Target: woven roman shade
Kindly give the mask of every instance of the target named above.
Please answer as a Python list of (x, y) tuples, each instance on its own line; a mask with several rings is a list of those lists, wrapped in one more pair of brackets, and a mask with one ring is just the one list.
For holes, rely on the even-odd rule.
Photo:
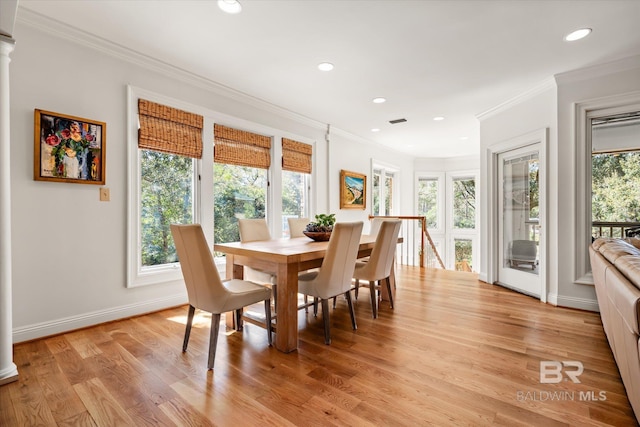
[(140, 128), (138, 134), (138, 145), (139, 149), (145, 149), (194, 158), (202, 159), (202, 140), (203, 116), (159, 104), (139, 98), (138, 104)]
[(214, 124), (214, 138), (215, 142), (214, 151), (214, 162), (228, 164), (266, 169), (270, 168), (271, 156), (270, 152), (271, 146), (271, 137), (257, 134), (232, 128), (217, 124)]
[(282, 148), (283, 152), (282, 159), (282, 170), (311, 174), (312, 170), (312, 146), (308, 144), (285, 138), (282, 138)]

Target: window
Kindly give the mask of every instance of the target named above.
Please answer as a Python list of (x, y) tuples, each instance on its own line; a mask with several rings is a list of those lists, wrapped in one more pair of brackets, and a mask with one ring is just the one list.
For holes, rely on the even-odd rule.
[[(173, 223), (200, 223), (209, 243), (239, 241), (237, 218), (267, 218), (273, 233), (281, 234), (280, 217), (285, 215), (308, 216), (311, 210), (309, 190), (311, 179), (312, 145), (294, 142), (284, 143), (284, 132), (228, 116), (138, 88), (128, 86), (128, 166), (129, 170), (128, 205), (127, 287), (164, 283), (179, 283), (183, 280), (169, 226)], [(273, 151), (279, 154), (279, 143), (272, 151), (272, 142), (283, 140), (283, 159), (282, 170), (279, 162), (272, 163)], [(248, 131), (220, 125), (223, 120), (231, 125), (252, 130)], [(284, 156), (285, 146), (295, 149), (292, 155)], [(278, 178), (273, 186), (270, 181), (274, 175)], [(272, 188), (283, 198), (275, 197)], [(309, 169), (294, 169), (308, 165)]]
[(448, 268), (460, 271), (473, 271), (474, 265), (478, 265), (479, 255), (478, 251), (477, 208), (477, 171), (446, 172), (447, 188), (446, 198), (447, 202), (446, 235), (447, 246), (445, 263)]
[(282, 203), (282, 237), (289, 237), (289, 231), (288, 218), (300, 218), (309, 217), (310, 213), (309, 204), (310, 179), (312, 170), (312, 157), (313, 147), (310, 145), (282, 137), (282, 187), (281, 191)]
[(238, 219), (251, 218), (266, 218), (268, 210), (267, 202), (268, 198), (268, 173), (271, 163), (271, 137), (236, 129), (218, 124), (214, 124), (214, 131), (215, 146), (214, 151), (214, 241), (220, 243), (239, 241)]
[(132, 108), (136, 120), (129, 120), (137, 125), (133, 130), (137, 135), (130, 139), (129, 166), (136, 172), (131, 174), (130, 181), (130, 237), (128, 287), (180, 279), (175, 248), (170, 229), (171, 223), (190, 223), (198, 220), (195, 197), (198, 168), (198, 159), (202, 157), (202, 138), (203, 116), (162, 104), (131, 96), (136, 108)]
[(453, 181), (453, 216), (454, 228), (467, 229), (474, 229), (475, 227), (476, 206), (475, 199), (475, 180), (472, 178), (455, 178)]
[(194, 160), (186, 157), (149, 150), (140, 150), (141, 184), (141, 206), (140, 213), (141, 235), (141, 263), (142, 269), (154, 266), (173, 263), (177, 262), (174, 243), (171, 235), (170, 224), (175, 223), (187, 224), (193, 222), (194, 216), (194, 206), (193, 202), (194, 190)]
[(214, 232), (214, 242), (221, 243), (239, 241), (238, 218), (266, 218), (267, 212), (267, 170), (258, 168), (215, 163), (214, 168), (214, 219), (215, 223)]
[(455, 253), (455, 271), (473, 271), (473, 241), (470, 239), (454, 239)]
[(438, 180), (434, 178), (418, 178), (418, 216), (426, 216), (426, 222), (427, 228), (438, 228)]
[(395, 202), (395, 185), (396, 171), (387, 167), (378, 167), (374, 166), (373, 171), (373, 192), (372, 215), (377, 216), (392, 216), (396, 213)]
[(625, 237), (625, 230), (634, 229), (640, 225), (640, 202), (637, 196), (640, 191), (640, 118), (640, 112), (635, 112), (612, 116), (599, 118), (592, 120), (592, 186), (591, 190), (592, 236), (595, 238), (604, 236), (609, 237)]
[(289, 228), (287, 218), (299, 218), (310, 217), (308, 202), (309, 197), (310, 175), (298, 172), (282, 171), (282, 223), (283, 237), (289, 237)]

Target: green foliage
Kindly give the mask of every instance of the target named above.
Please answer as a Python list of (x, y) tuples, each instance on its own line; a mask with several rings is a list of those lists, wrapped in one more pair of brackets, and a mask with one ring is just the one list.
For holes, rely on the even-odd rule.
[(282, 212), (284, 216), (303, 217), (306, 215), (303, 202), (304, 196), (303, 192), (305, 184), (305, 174), (297, 172), (283, 171), (282, 176), (283, 180), (282, 185)]
[(473, 260), (472, 257), (472, 240), (462, 239), (455, 239), (455, 254), (456, 270), (458, 270), (461, 262), (466, 261), (471, 269), (472, 267)]
[(454, 228), (471, 229), (475, 228), (475, 211), (476, 207), (475, 196), (475, 179), (457, 179), (453, 181), (453, 212)]
[(426, 224), (427, 228), (437, 228), (437, 208), (438, 186), (438, 181), (434, 179), (419, 179), (418, 196), (418, 214), (426, 217)]
[(184, 157), (146, 150), (141, 150), (141, 158), (141, 253), (143, 266), (150, 266), (176, 262), (177, 258), (170, 230), (170, 223), (191, 223), (193, 219), (193, 195), (192, 191), (193, 163), (192, 159)]
[(315, 221), (308, 224), (306, 228), (307, 231), (312, 231), (316, 232), (321, 231), (331, 231), (335, 222), (335, 214), (319, 214), (315, 216)]
[(635, 222), (640, 221), (640, 152), (626, 152), (624, 153), (611, 153), (593, 154), (592, 159), (592, 220), (607, 222)]
[(266, 170), (247, 167), (223, 164), (214, 164), (214, 241), (220, 243), (239, 241), (238, 218), (265, 218), (266, 212), (266, 199), (267, 177)]

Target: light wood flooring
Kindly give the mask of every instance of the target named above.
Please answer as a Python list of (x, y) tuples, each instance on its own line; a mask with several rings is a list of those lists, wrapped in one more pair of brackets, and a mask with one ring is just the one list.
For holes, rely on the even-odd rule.
[[(352, 331), (345, 299), (340, 299), (332, 314), (332, 345), (323, 344), (322, 318), (299, 312), (300, 350), (287, 355), (267, 346), (265, 330), (248, 323), (242, 333), (221, 330), (214, 372), (206, 369), (210, 316), (197, 312), (188, 352), (181, 351), (187, 307), (180, 307), (14, 346), (14, 357), (20, 380), (0, 387), (0, 426), (190, 426), (303, 426), (326, 425), (352, 426), (491, 425), (518, 426), (637, 426), (597, 314), (553, 307), (514, 292), (478, 281), (474, 274), (400, 266), (395, 311), (383, 304), (378, 319), (372, 320), (367, 289), (363, 288), (356, 304), (358, 331)], [(540, 384), (540, 361), (579, 361), (585, 366), (578, 385), (567, 379), (557, 384)]]

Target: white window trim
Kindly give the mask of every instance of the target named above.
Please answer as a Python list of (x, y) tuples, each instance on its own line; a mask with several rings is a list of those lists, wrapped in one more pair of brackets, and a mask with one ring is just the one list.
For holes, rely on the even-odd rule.
[[(129, 172), (128, 189), (129, 205), (127, 227), (128, 236), (127, 265), (127, 287), (135, 287), (168, 282), (179, 282), (183, 280), (179, 263), (171, 263), (142, 269), (140, 254), (141, 242), (140, 218), (141, 206), (140, 169), (141, 156), (138, 147), (138, 99), (142, 98), (168, 106), (194, 112), (198, 110), (191, 105), (138, 88), (127, 86), (128, 145), (128, 168)], [(194, 162), (193, 214), (195, 222), (201, 222), (200, 212), (202, 211), (200, 204), (201, 182), (198, 178), (202, 172), (202, 162), (199, 160)], [(203, 156), (206, 154), (203, 148)]]
[[(380, 170), (383, 181), (380, 186), (381, 189), (384, 189), (384, 179), (387, 174), (393, 175), (393, 185), (392, 189), (393, 193), (392, 198), (392, 202), (393, 206), (391, 211), (391, 215), (399, 215), (399, 208), (401, 201), (399, 188), (399, 184), (401, 177), (401, 173), (400, 168), (394, 165), (376, 160), (372, 158), (371, 161), (371, 174), (372, 180), (371, 185), (371, 196), (373, 196), (373, 176), (375, 170)], [(374, 215), (373, 210), (373, 197), (371, 198), (370, 209), (371, 215)], [(379, 196), (382, 203), (384, 203), (384, 190), (382, 190)]]
[(575, 208), (576, 214), (575, 231), (574, 283), (593, 285), (593, 277), (590, 264), (588, 250), (590, 243), (592, 214), (591, 209), (591, 181), (592, 146), (590, 125), (592, 119), (634, 111), (640, 111), (640, 92), (634, 92), (628, 94), (613, 96), (575, 104), (575, 138), (574, 142), (576, 173), (575, 192), (576, 190)]
[[(214, 123), (249, 131), (272, 137), (271, 166), (267, 173), (267, 178), (270, 184), (267, 189), (267, 219), (272, 235), (282, 235), (281, 223), (275, 219), (281, 215), (281, 179), (273, 180), (273, 177), (280, 177), (282, 172), (281, 161), (282, 150), (280, 141), (282, 137), (313, 145), (312, 170), (310, 181), (311, 189), (315, 188), (316, 178), (316, 142), (308, 138), (254, 123), (169, 97), (147, 90), (129, 85), (127, 89), (127, 157), (129, 178), (128, 184), (127, 257), (127, 279), (126, 286), (130, 288), (163, 283), (182, 283), (183, 279), (179, 263), (174, 263), (142, 269), (139, 256), (141, 245), (140, 220), (140, 152), (138, 148), (138, 99), (142, 98), (154, 102), (202, 115), (204, 119), (202, 159), (194, 162), (194, 192), (193, 197), (194, 221), (201, 224), (206, 238), (212, 250), (214, 239), (214, 204), (213, 195), (214, 176), (213, 159)], [(314, 191), (309, 191), (309, 212), (315, 212), (316, 201)]]
[(445, 197), (446, 193), (445, 188), (445, 173), (423, 172), (416, 172), (414, 180), (415, 181), (414, 204), (417, 208), (418, 204), (418, 184), (420, 179), (433, 179), (437, 181), (438, 190), (437, 211), (437, 220), (438, 228), (428, 228), (429, 233), (433, 236), (435, 235), (444, 236), (446, 228), (446, 222), (445, 211), (446, 201)]
[[(446, 172), (446, 183), (447, 187), (446, 194), (447, 201), (446, 202), (447, 209), (446, 216), (449, 219), (448, 224), (447, 231), (451, 233), (455, 232), (462, 235), (471, 234), (477, 234), (478, 227), (480, 219), (479, 218), (479, 210), (478, 206), (479, 196), (479, 170), (470, 170), (466, 171), (462, 171)], [(473, 179), (475, 182), (475, 198), (476, 202), (475, 215), (475, 228), (471, 229), (460, 229), (454, 227), (453, 208), (454, 195), (453, 186), (453, 180), (463, 178)]]
[[(472, 255), (474, 268), (477, 270), (480, 263), (479, 234), (480, 214), (479, 204), (480, 174), (478, 169), (471, 170), (455, 171), (446, 173), (446, 183), (447, 187), (446, 196), (446, 210), (447, 226), (446, 230), (447, 240), (446, 264), (448, 269), (455, 269), (455, 239), (472, 240)], [(475, 228), (471, 229), (454, 228), (453, 205), (454, 198), (453, 181), (461, 178), (467, 178), (475, 180), (475, 199), (476, 203), (475, 212)]]

